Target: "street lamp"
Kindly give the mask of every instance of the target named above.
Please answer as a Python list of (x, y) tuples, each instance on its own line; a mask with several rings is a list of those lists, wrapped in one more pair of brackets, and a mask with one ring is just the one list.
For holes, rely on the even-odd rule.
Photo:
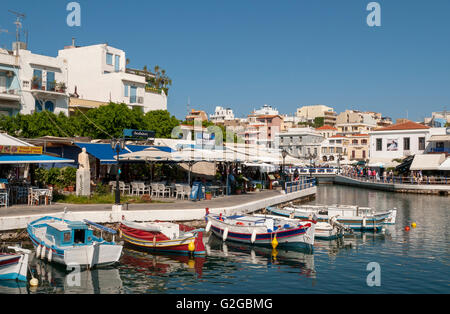
[(116, 152), (117, 156), (117, 164), (116, 183), (115, 203), (117, 205), (121, 204), (120, 203), (120, 195), (119, 180), (120, 168), (119, 170), (120, 165), (119, 156), (120, 151), (124, 149), (125, 147), (125, 140), (123, 139), (113, 139), (115, 138), (111, 139), (111, 148)]
[(286, 181), (285, 168), (285, 159), (288, 153), (287, 152), (285, 149), (283, 149), (281, 155), (282, 153), (283, 161), (283, 169), (282, 167), (283, 175), (283, 180)]

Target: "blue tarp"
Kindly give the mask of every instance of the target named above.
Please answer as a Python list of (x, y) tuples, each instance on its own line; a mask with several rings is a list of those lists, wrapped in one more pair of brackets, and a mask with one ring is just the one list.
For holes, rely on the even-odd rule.
[[(86, 148), (87, 153), (99, 159), (101, 164), (116, 164), (116, 159), (114, 158), (117, 154), (115, 150), (112, 149), (110, 144), (96, 143), (76, 143), (74, 144), (81, 148)], [(173, 150), (169, 147), (152, 146), (134, 145), (126, 145), (125, 149), (120, 151), (118, 155), (141, 151), (151, 147), (155, 147), (163, 151), (171, 152)]]
[(37, 155), (17, 154), (12, 155), (0, 155), (0, 164), (31, 164), (50, 163), (48, 164), (55, 163), (73, 163), (75, 160), (65, 159), (61, 158), (47, 155)]

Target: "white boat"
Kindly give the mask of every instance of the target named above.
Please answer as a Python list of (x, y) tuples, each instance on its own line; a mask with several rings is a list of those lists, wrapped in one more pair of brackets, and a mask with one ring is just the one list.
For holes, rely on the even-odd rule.
[(318, 222), (327, 222), (329, 223), (332, 218), (335, 218), (337, 222), (348, 228), (355, 230), (368, 231), (366, 230), (380, 231), (385, 223), (387, 218), (392, 214), (392, 211), (377, 212), (371, 208), (347, 205), (302, 205), (300, 206), (290, 205), (282, 208), (272, 207), (267, 207), (267, 210), (275, 214), (304, 220), (316, 215)]
[(227, 216), (209, 214), (205, 216), (207, 221), (206, 232), (210, 230), (224, 241), (233, 241), (261, 245), (278, 246), (294, 245), (312, 248), (314, 244), (314, 236), (316, 221), (302, 221), (276, 216), (254, 215), (241, 215)]
[(27, 228), (29, 236), (36, 250), (36, 257), (47, 261), (69, 266), (79, 265), (80, 266), (92, 267), (102, 265), (109, 265), (117, 263), (121, 255), (122, 250), (122, 246), (113, 241), (109, 242), (100, 237), (94, 236), (93, 231), (90, 227), (115, 234), (117, 231), (86, 221), (70, 221), (54, 217), (44, 217), (30, 223)]
[(27, 275), (29, 256), (31, 253), (31, 251), (17, 247), (9, 246), (8, 249), (16, 251), (13, 253), (0, 253), (0, 280), (8, 280), (27, 281)]

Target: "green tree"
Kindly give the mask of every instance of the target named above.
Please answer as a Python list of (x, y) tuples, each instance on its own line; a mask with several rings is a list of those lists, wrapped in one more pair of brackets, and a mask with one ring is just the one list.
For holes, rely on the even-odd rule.
[(145, 130), (155, 131), (155, 137), (160, 138), (171, 138), (171, 132), (176, 126), (180, 125), (180, 121), (174, 116), (171, 116), (167, 110), (157, 110), (155, 111), (150, 111), (145, 114), (143, 118), (143, 125)]

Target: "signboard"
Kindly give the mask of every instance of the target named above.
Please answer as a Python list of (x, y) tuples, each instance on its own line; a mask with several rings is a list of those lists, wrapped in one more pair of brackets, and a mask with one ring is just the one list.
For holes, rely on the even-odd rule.
[(215, 134), (213, 133), (199, 132), (197, 133), (196, 134), (196, 145), (203, 146), (209, 146), (214, 147), (215, 145)]
[(124, 137), (133, 138), (138, 138), (153, 139), (155, 136), (155, 131), (141, 130), (126, 129), (123, 131)]
[(16, 146), (4, 145), (0, 145), (0, 154), (29, 154), (38, 155), (42, 154), (42, 147), (24, 146)]

